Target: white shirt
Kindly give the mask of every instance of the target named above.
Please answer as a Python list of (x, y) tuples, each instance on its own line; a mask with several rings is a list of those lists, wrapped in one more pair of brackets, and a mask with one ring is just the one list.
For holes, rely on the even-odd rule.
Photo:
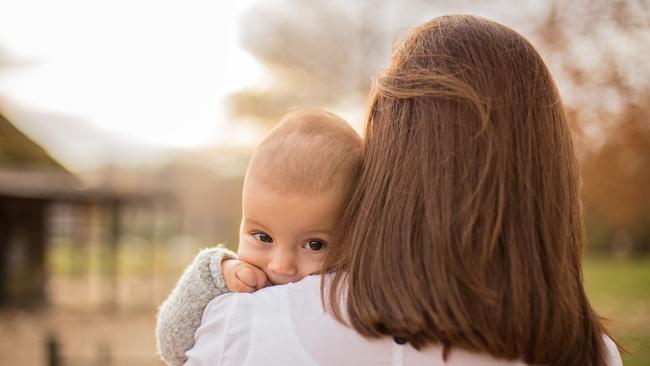
[[(442, 360), (442, 347), (431, 346), (421, 351), (416, 350), (408, 344), (400, 345), (388, 337), (376, 340), (367, 339), (333, 319), (322, 307), (320, 295), (320, 276), (309, 276), (296, 283), (266, 288), (251, 294), (241, 293), (229, 293), (220, 296), (211, 301), (204, 311), (201, 325), (195, 334), (195, 346), (186, 353), (188, 360), (184, 366), (251, 365), (368, 365), (480, 365), (487, 366), (526, 365), (522, 362), (499, 360), (487, 355), (473, 353), (457, 348), (452, 349), (446, 363)], [(611, 356), (608, 365), (622, 365), (618, 352), (612, 341), (608, 337), (606, 343)]]

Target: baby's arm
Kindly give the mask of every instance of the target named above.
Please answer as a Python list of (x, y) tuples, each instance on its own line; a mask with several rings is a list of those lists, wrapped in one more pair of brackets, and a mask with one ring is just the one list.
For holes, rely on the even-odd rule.
[(185, 352), (194, 345), (194, 333), (200, 325), (203, 312), (208, 303), (214, 298), (228, 291), (222, 271), (222, 261), (228, 259), (236, 259), (237, 255), (225, 248), (217, 247), (202, 250), (196, 257), (191, 265), (186, 269), (173, 290), (160, 307), (157, 319), (156, 334), (158, 351), (164, 361), (170, 365), (182, 365), (186, 360)]
[(189, 350), (194, 344), (194, 334), (200, 325), (203, 312), (208, 303), (215, 297), (230, 291), (239, 292), (251, 292), (269, 285), (266, 274), (260, 269), (248, 263), (237, 259), (237, 255), (223, 247), (218, 247), (203, 250), (198, 254), (191, 265), (185, 270), (178, 283), (169, 296), (160, 307), (156, 326), (157, 345), (158, 351), (164, 361), (170, 365), (182, 365), (186, 360), (185, 352)]

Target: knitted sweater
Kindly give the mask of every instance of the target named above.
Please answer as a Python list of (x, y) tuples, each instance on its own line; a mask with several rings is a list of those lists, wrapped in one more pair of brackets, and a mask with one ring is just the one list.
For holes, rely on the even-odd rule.
[(194, 334), (200, 325), (203, 312), (209, 302), (215, 297), (228, 292), (223, 275), (221, 263), (223, 259), (237, 259), (237, 255), (223, 246), (212, 248), (204, 249), (198, 253), (193, 262), (184, 272), (175, 287), (167, 298), (161, 305), (158, 312), (156, 328), (157, 349), (162, 359), (169, 365), (175, 366), (184, 364), (187, 359), (184, 353), (194, 346)]

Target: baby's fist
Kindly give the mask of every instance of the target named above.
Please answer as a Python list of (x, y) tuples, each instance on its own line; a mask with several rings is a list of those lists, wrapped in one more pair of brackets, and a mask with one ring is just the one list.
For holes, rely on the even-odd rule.
[(234, 259), (223, 260), (222, 265), (223, 273), (227, 288), (232, 292), (245, 292), (249, 293), (265, 287), (270, 283), (265, 273), (260, 269), (246, 262)]

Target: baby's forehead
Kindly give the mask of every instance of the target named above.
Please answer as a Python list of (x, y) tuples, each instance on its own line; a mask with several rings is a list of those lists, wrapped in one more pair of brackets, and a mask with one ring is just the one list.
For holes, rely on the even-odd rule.
[(308, 195), (312, 195), (333, 190), (345, 191), (346, 187), (350, 186), (356, 176), (356, 172), (361, 161), (353, 156), (352, 158), (344, 152), (336, 151), (338, 146), (325, 146), (315, 141), (308, 139), (302, 142), (296, 142), (296, 139), (288, 139), (285, 143), (279, 141), (278, 146), (267, 146), (256, 154), (249, 165), (246, 177), (247, 180), (254, 179), (281, 193)]
[(269, 180), (267, 175), (257, 176), (252, 172), (246, 176), (243, 191), (243, 197), (246, 198), (250, 197), (258, 199), (262, 196), (270, 197), (287, 202), (294, 202), (298, 203), (308, 201), (321, 200), (330, 205), (343, 205), (342, 199), (346, 197), (348, 193), (346, 187), (342, 185), (338, 185), (326, 187), (319, 187), (312, 190), (297, 190), (293, 189), (294, 185), (287, 177), (280, 174), (274, 179)]
[(272, 231), (282, 231), (286, 234), (295, 234), (320, 233), (329, 234), (335, 227), (347, 201), (347, 195), (339, 188), (321, 192), (303, 193), (298, 193), (286, 190), (279, 190), (274, 187), (250, 177), (244, 186), (243, 203), (243, 217), (245, 225), (259, 226)]

